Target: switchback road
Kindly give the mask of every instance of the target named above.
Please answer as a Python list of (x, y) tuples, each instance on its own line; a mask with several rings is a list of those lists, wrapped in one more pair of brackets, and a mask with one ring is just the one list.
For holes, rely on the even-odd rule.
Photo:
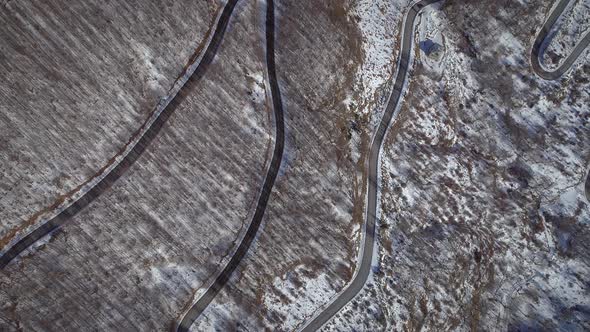
[(572, 0), (559, 0), (559, 2), (550, 15), (542, 27), (536, 38), (532, 49), (531, 60), (531, 64), (534, 71), (538, 76), (546, 80), (556, 80), (565, 74), (572, 66), (584, 50), (590, 43), (590, 32), (587, 32), (583, 38), (574, 48), (572, 52), (562, 63), (556, 70), (546, 70), (540, 63), (540, 58), (546, 49), (549, 41), (547, 38), (551, 31), (551, 30), (570, 2)]

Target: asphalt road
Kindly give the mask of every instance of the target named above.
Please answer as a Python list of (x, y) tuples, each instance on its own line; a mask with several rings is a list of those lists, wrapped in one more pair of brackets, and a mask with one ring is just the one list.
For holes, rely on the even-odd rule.
[(187, 67), (184, 74), (178, 79), (175, 85), (176, 89), (171, 89), (171, 93), (161, 104), (117, 155), (110, 160), (111, 166), (103, 168), (96, 176), (96, 182), (86, 184), (87, 190), (74, 202), (58, 214), (24, 237), (6, 251), (0, 258), (0, 269), (4, 269), (13, 259), (37, 241), (60, 227), (105, 191), (112, 186), (141, 155), (158, 134), (165, 123), (186, 97), (191, 88), (204, 74), (212, 61), (223, 38), (230, 17), (237, 0), (230, 0), (225, 6), (216, 26), (215, 30), (200, 61), (196, 64)]
[(538, 76), (546, 80), (555, 80), (559, 78), (567, 72), (585, 49), (590, 43), (590, 32), (587, 32), (583, 38), (574, 48), (572, 52), (562, 63), (557, 69), (549, 71), (544, 68), (543, 67), (540, 62), (540, 56), (544, 53), (549, 41), (547, 38), (556, 22), (568, 5), (571, 0), (560, 0), (559, 2), (542, 27), (536, 38), (532, 49), (531, 60), (531, 64), (534, 71)]
[(265, 212), (267, 204), (281, 164), (284, 147), (284, 122), (283, 111), (279, 87), (276, 77), (274, 40), (274, 4), (273, 0), (267, 0), (266, 27), (266, 63), (272, 98), (275, 121), (275, 144), (272, 159), (258, 201), (253, 218), (238, 248), (226, 266), (207, 290), (187, 312), (177, 327), (177, 331), (188, 331), (191, 325), (210, 303), (224, 286), (225, 286), (232, 274), (248, 251), (250, 246), (255, 238)]
[(585, 192), (586, 198), (589, 202), (590, 200), (590, 169), (586, 175), (585, 188)]
[(424, 7), (442, 0), (423, 0), (413, 5), (406, 15), (402, 34), (403, 36), (402, 45), (395, 82), (387, 103), (386, 109), (372, 143), (367, 167), (369, 176), (366, 218), (360, 255), (361, 259), (360, 264), (351, 283), (344, 291), (321, 312), (317, 315), (303, 327), (302, 331), (309, 332), (318, 330), (361, 291), (367, 281), (371, 268), (375, 238), (375, 230), (377, 207), (378, 173), (380, 150), (388, 128), (393, 118), (397, 116), (396, 109), (401, 99), (403, 86), (409, 69), (413, 40), (415, 19)]

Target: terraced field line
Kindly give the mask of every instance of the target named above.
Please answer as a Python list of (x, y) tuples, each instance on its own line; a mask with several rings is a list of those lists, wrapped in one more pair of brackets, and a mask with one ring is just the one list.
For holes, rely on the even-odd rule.
[(220, 272), (215, 280), (202, 296), (196, 301), (182, 319), (176, 330), (181, 332), (188, 331), (192, 324), (205, 309), (226, 284), (234, 271), (245, 256), (255, 238), (265, 212), (268, 201), (280, 167), (283, 155), (284, 145), (284, 123), (283, 110), (278, 82), (276, 76), (274, 34), (275, 30), (274, 19), (274, 4), (273, 0), (267, 0), (266, 27), (266, 61), (268, 77), (271, 90), (271, 94), (275, 121), (275, 144), (272, 159), (258, 201), (253, 218), (238, 248), (224, 269)]
[(546, 70), (540, 63), (540, 58), (546, 49), (548, 44), (548, 36), (559, 18), (572, 0), (560, 0), (549, 16), (539, 32), (532, 47), (531, 58), (531, 63), (533, 71), (540, 77), (546, 80), (556, 80), (565, 74), (569, 70), (585, 49), (590, 43), (590, 31), (588, 31), (582, 39), (574, 48), (572, 52), (562, 63), (559, 67), (554, 70)]
[(397, 75), (383, 116), (373, 139), (370, 152), (369, 161), (366, 165), (369, 178), (368, 184), (366, 217), (359, 255), (359, 266), (356, 270), (353, 279), (347, 287), (332, 300), (327, 307), (314, 316), (303, 326), (302, 331), (306, 332), (317, 331), (360, 292), (368, 279), (371, 269), (375, 239), (375, 228), (377, 212), (378, 174), (381, 146), (391, 122), (399, 115), (398, 105), (401, 101), (402, 93), (409, 68), (413, 41), (415, 20), (421, 10), (425, 7), (441, 0), (422, 0), (411, 6), (405, 17), (402, 35), (402, 46), (399, 60), (397, 64)]
[(78, 198), (66, 206), (58, 207), (55, 216), (49, 219), (33, 231), (25, 236), (2, 253), (0, 257), (0, 269), (4, 269), (13, 259), (37, 241), (60, 227), (99, 196), (124, 174), (127, 169), (137, 160), (157, 135), (167, 120), (186, 97), (191, 85), (195, 84), (204, 74), (208, 66), (214, 58), (225, 33), (230, 17), (238, 0), (229, 0), (218, 18), (214, 32), (207, 45), (205, 51), (199, 61), (197, 53), (192, 57), (192, 62), (185, 69), (184, 73), (178, 78), (167, 96), (161, 100), (155, 110), (127, 144), (121, 149), (117, 155), (110, 160), (108, 166), (104, 167), (96, 176), (82, 186), (76, 194)]

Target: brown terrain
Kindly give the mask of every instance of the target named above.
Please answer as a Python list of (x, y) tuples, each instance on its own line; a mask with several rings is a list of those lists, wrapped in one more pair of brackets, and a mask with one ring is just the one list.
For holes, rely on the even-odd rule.
[[(0, 69), (6, 75), (0, 89), (0, 145), (2, 149), (0, 187), (0, 245), (4, 246), (21, 230), (27, 230), (44, 217), (50, 217), (54, 209), (69, 198), (82, 185), (89, 180), (115, 156), (154, 109), (159, 99), (165, 96), (193, 53), (199, 48), (215, 18), (218, 6), (214, 1), (180, 2), (171, 5), (149, 2), (141, 4), (117, 1), (76, 4), (66, 4), (53, 1), (8, 1), (1, 4), (0, 23), (4, 28), (0, 33), (2, 51)], [(201, 15), (189, 15), (196, 11)]]
[(590, 329), (590, 286), (589, 207), (584, 195), (584, 184), (590, 158), (589, 64), (587, 55), (561, 80), (548, 83), (535, 76), (529, 65), (530, 48), (543, 19), (549, 12), (552, 1), (533, 1), (525, 5), (512, 2), (446, 1), (436, 19), (422, 22), (421, 29), (426, 32), (436, 27), (442, 32), (446, 53), (440, 63), (419, 52), (400, 118), (393, 127), (386, 142), (382, 170), (383, 196), (379, 267), (368, 287), (324, 330), (417, 331), (478, 331), (482, 330), (523, 331), (539, 330), (580, 331)]
[[(553, 0), (509, 1), (447, 0), (424, 11), (416, 26), (414, 61), (400, 111), (382, 146), (377, 255), (367, 287), (325, 326), (323, 330), (366, 331), (590, 330), (590, 223), (588, 169), (590, 162), (590, 54), (584, 53), (570, 72), (557, 81), (543, 81), (532, 72), (529, 60), (532, 44)], [(115, 183), (63, 226), (0, 270), (0, 331), (170, 330), (206, 289), (229, 260), (251, 220), (273, 150), (273, 115), (265, 63), (265, 1), (239, 1), (216, 55), (202, 77), (184, 87), (180, 103), (148, 147)], [(190, 328), (195, 331), (292, 331), (300, 327), (340, 292), (351, 280), (356, 267), (367, 189), (364, 163), (376, 123), (383, 111), (400, 43), (401, 22), (410, 0), (276, 0), (276, 66), (284, 111), (286, 140), (283, 161), (256, 239), (228, 283)], [(188, 66), (202, 53), (225, 1), (142, 2), (92, 1), (84, 4), (1, 0), (0, 68), (6, 75), (0, 91), (0, 252), (46, 219), (108, 164), (135, 134)], [(544, 59), (546, 65), (558, 63), (577, 40), (559, 35)], [(587, 2), (578, 0), (563, 25), (578, 36)], [(417, 46), (427, 38), (441, 45), (441, 54), (428, 55)]]
[[(356, 257), (354, 225), (362, 222), (364, 181), (361, 162), (354, 161), (350, 154), (350, 131), (356, 130), (362, 131), (363, 137), (359, 147), (364, 155), (368, 141), (367, 128), (368, 116), (362, 119), (342, 103), (346, 97), (354, 94), (354, 75), (359, 68), (362, 55), (359, 32), (345, 14), (351, 3), (335, 1), (319, 4), (314, 1), (277, 1), (277, 69), (285, 113), (286, 139), (284, 161), (266, 212), (260, 235), (234, 277), (218, 297), (204, 313), (203, 319), (194, 323), (195, 331), (211, 327), (221, 330), (243, 329), (258, 330), (263, 328), (284, 330), (288, 328), (284, 311), (267, 305), (265, 299), (277, 297), (289, 302), (283, 293), (272, 285), (276, 278), (287, 279), (299, 286), (290, 295), (303, 306), (311, 295), (305, 291), (324, 277), (328, 282), (330, 287), (321, 291), (327, 295), (316, 306), (322, 305), (351, 279)], [(311, 306), (312, 311), (297, 317), (300, 324), (314, 310)]]
[[(8, 266), (0, 275), (1, 325), (9, 329), (60, 330), (167, 330), (181, 314), (197, 290), (205, 284), (232, 249), (249, 216), (261, 183), (270, 144), (269, 116), (265, 88), (262, 22), (259, 16), (259, 3), (244, 3), (233, 20), (215, 59), (202, 79), (188, 89), (184, 100), (145, 152), (113, 186), (74, 218), (37, 251)], [(190, 42), (194, 50), (199, 47), (202, 35)], [(177, 68), (179, 74), (185, 63), (180, 62)]]

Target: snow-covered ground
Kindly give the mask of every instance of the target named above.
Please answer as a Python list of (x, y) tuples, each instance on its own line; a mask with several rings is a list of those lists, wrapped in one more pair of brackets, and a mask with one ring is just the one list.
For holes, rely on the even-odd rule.
[(189, 7), (179, 4), (168, 6), (146, 2), (145, 6), (130, 6), (121, 0), (107, 3), (87, 2), (63, 6), (44, 3), (3, 2), (0, 23), (4, 27), (0, 35), (3, 59), (0, 63), (5, 83), (0, 86), (0, 142), (0, 246), (2, 247), (20, 231), (24, 232), (44, 218), (52, 216), (52, 210), (108, 163), (127, 143), (172, 86), (191, 56), (203, 41), (218, 7), (215, 2), (191, 3)]
[(271, 129), (266, 88), (264, 54), (259, 50), (264, 44), (264, 34), (259, 28), (263, 19), (255, 14), (261, 4), (248, 2), (236, 13), (214, 60), (201, 79), (190, 84), (183, 100), (141, 156), (111, 187), (75, 216), (31, 255), (23, 255), (6, 267), (0, 278), (0, 318), (0, 331), (15, 327), (33, 330), (61, 329), (71, 330), (166, 330), (183, 314), (185, 309), (227, 262), (251, 218), (267, 167)]
[(546, 51), (542, 56), (543, 64), (550, 69), (556, 69), (561, 63), (572, 51), (578, 42), (580, 42), (585, 35), (590, 32), (590, 0), (576, 0), (571, 2), (553, 28), (551, 34), (552, 38), (549, 42)]
[[(426, 38), (441, 40), (445, 53), (439, 62), (418, 51), (418, 61), (396, 130), (390, 132), (383, 156), (382, 171), (382, 222), (379, 239), (380, 267), (361, 294), (338, 314), (324, 330), (472, 330), (545, 328), (583, 330), (588, 328), (587, 275), (590, 269), (587, 242), (590, 213), (584, 195), (584, 184), (590, 154), (587, 101), (589, 68), (583, 57), (564, 83), (548, 83), (536, 78), (528, 66), (528, 55), (535, 31), (530, 29), (530, 24), (539, 24), (543, 17), (537, 9), (549, 3), (529, 2), (498, 10), (493, 4), (450, 5), (441, 12), (433, 11), (422, 19), (417, 42)], [(534, 16), (525, 23), (521, 21), (524, 14)]]
[[(398, 116), (385, 141), (382, 154), (377, 252), (367, 287), (326, 326), (326, 330), (466, 330), (588, 329), (589, 210), (583, 187), (590, 161), (589, 110), (590, 66), (586, 54), (560, 82), (545, 82), (534, 76), (529, 67), (530, 44), (553, 2), (548, 0), (496, 1), (449, 1), (427, 8), (421, 16), (415, 38), (414, 64)], [(0, 330), (7, 326), (47, 329), (45, 318), (58, 330), (167, 330), (203, 292), (230, 257), (251, 218), (272, 147), (272, 119), (264, 66), (264, 1), (241, 1), (217, 56), (200, 83), (196, 84), (140, 159), (108, 191), (73, 218), (71, 224), (47, 238), (0, 274)], [(286, 156), (255, 242), (228, 283), (192, 327), (192, 331), (222, 331), (295, 330), (330, 301), (349, 283), (356, 267), (366, 190), (364, 157), (384, 107), (399, 48), (399, 27), (411, 1), (339, 1), (332, 3), (304, 0), (277, 3), (277, 68), (286, 120)], [(160, 54), (144, 39), (128, 44), (147, 95), (166, 87)], [(0, 202), (9, 206), (20, 193), (9, 193), (21, 181), (15, 176), (0, 188), (8, 193)], [(579, 10), (565, 23), (585, 27), (585, 14)], [(418, 45), (427, 41), (440, 45), (440, 53), (427, 54)], [(51, 182), (35, 178), (42, 194), (55, 191)], [(134, 103), (122, 97), (120, 102), (135, 110)], [(586, 0), (574, 4), (585, 10)]]

